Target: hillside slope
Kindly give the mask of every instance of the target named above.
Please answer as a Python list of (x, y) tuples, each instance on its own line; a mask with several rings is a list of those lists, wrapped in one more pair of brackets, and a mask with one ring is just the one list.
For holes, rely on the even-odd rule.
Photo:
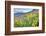
[(29, 12), (24, 14), (20, 16), (15, 16), (14, 19), (14, 26), (17, 27), (29, 27), (33, 26), (34, 27), (39, 25), (39, 23), (38, 25), (39, 21), (38, 17), (39, 19), (38, 10), (37, 11), (35, 10), (31, 11), (33, 12)]

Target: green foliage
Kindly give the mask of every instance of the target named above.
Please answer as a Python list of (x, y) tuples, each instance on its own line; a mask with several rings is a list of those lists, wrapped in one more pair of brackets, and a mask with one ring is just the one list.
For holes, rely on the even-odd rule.
[(31, 13), (29, 14), (24, 16), (23, 19), (22, 21), (22, 19), (18, 20), (17, 19), (14, 23), (14, 27), (35, 27), (39, 25), (39, 14), (37, 13)]

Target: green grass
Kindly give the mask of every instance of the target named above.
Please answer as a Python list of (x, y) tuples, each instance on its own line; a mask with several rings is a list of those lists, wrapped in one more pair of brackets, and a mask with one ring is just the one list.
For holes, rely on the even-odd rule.
[(19, 19), (21, 20), (14, 20), (14, 27), (35, 27), (39, 25), (39, 16), (37, 12), (37, 14), (33, 13), (26, 15), (22, 18), (25, 18), (23, 20)]

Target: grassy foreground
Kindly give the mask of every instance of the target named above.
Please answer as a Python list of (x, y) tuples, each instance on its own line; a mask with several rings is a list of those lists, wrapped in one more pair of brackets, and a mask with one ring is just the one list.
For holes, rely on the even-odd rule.
[(35, 27), (39, 25), (39, 14), (38, 13), (34, 14), (36, 13), (31, 13), (27, 15), (24, 15), (24, 18), (22, 15), (23, 19), (17, 20), (15, 20), (17, 18), (14, 18), (14, 23), (14, 27)]

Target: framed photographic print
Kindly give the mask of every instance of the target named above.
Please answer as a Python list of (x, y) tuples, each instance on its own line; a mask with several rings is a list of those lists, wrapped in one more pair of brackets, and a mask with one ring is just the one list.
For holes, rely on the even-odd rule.
[(44, 18), (45, 14), (45, 10), (44, 3), (40, 3), (32, 2), (26, 2), (14, 1), (5, 1), (5, 34), (8, 35), (12, 35), (23, 34), (27, 34), (40, 33), (44, 33), (45, 26), (44, 28), (45, 24), (44, 20), (45, 21), (44, 19), (46, 18)]

